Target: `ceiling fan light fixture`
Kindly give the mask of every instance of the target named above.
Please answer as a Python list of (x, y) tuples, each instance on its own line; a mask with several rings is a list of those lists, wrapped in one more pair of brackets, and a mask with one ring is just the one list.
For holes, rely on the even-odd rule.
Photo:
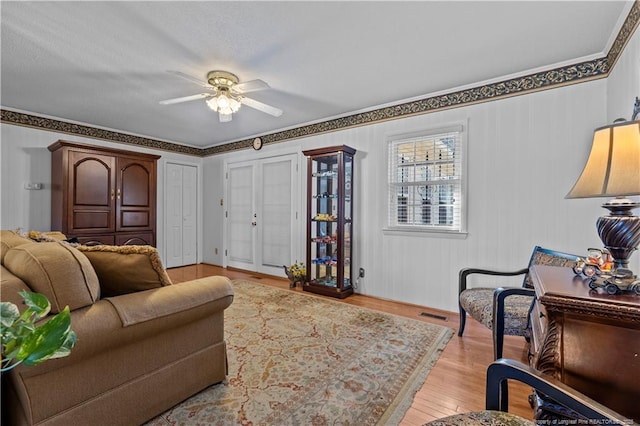
[(229, 72), (216, 70), (218, 71), (210, 71), (207, 76), (207, 82), (212, 86), (219, 88), (225, 88), (229, 89), (233, 86), (239, 83), (238, 77), (234, 74)]
[(238, 112), (242, 104), (246, 105), (251, 108), (271, 115), (275, 117), (280, 117), (284, 111), (256, 100), (245, 96), (244, 93), (267, 89), (270, 87), (266, 82), (258, 79), (240, 83), (238, 77), (231, 73), (224, 71), (212, 71), (207, 74), (207, 82), (201, 81), (196, 78), (187, 75), (176, 71), (173, 74), (180, 76), (207, 88), (210, 92), (159, 101), (163, 105), (168, 105), (200, 99), (204, 99), (208, 107), (215, 112), (219, 112), (219, 118), (221, 122), (228, 122), (232, 120), (232, 114)]
[(229, 115), (236, 112), (240, 109), (241, 103), (239, 98), (226, 93), (222, 93), (209, 99), (206, 102), (210, 109), (211, 109), (222, 114)]

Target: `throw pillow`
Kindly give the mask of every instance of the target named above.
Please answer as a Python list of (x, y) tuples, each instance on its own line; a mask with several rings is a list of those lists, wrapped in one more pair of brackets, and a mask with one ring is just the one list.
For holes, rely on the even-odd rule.
[(29, 243), (33, 243), (33, 241), (19, 234), (17, 231), (3, 230), (0, 233), (0, 247), (1, 251), (0, 258), (3, 265), (6, 253), (12, 248), (20, 245)]
[(109, 297), (151, 289), (172, 284), (163, 266), (157, 249), (151, 246), (133, 245), (116, 246), (106, 245), (98, 245), (94, 246), (78, 246), (78, 249), (86, 255), (96, 271), (100, 284), (102, 297)]
[(98, 278), (91, 264), (85, 255), (73, 247), (63, 242), (43, 242), (21, 245), (10, 249), (5, 255), (4, 266), (15, 275), (24, 281), (32, 291), (41, 293), (49, 299), (52, 313), (58, 313), (68, 305), (72, 310), (91, 305), (100, 298), (100, 287)]
[(29, 238), (37, 242), (46, 242), (65, 241), (67, 237), (62, 232), (56, 231), (51, 231), (43, 232), (30, 230), (26, 235)]

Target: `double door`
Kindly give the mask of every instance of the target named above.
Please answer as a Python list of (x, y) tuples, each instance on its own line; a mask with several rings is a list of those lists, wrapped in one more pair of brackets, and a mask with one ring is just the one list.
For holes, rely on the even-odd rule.
[(295, 254), (299, 251), (298, 200), (297, 155), (292, 154), (272, 158), (228, 164), (226, 173), (225, 248), (225, 264), (231, 267), (273, 275), (284, 275), (283, 265), (288, 265), (297, 260)]
[(61, 231), (69, 237), (77, 237), (80, 242), (86, 244), (108, 244), (112, 245), (141, 244), (155, 245), (156, 213), (156, 163), (159, 156), (74, 144), (59, 140), (48, 148), (52, 153), (52, 229)]

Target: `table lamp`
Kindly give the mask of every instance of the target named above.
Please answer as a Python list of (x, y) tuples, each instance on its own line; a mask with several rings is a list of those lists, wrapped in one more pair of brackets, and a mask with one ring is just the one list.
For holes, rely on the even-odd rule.
[(640, 120), (632, 121), (616, 120), (614, 124), (595, 129), (591, 151), (582, 173), (566, 198), (614, 197), (601, 206), (610, 211), (609, 215), (600, 217), (596, 223), (598, 233), (605, 247), (611, 253), (617, 268), (628, 268), (628, 258), (640, 243), (640, 217), (633, 215), (632, 210), (640, 206), (640, 202), (625, 197), (640, 194)]

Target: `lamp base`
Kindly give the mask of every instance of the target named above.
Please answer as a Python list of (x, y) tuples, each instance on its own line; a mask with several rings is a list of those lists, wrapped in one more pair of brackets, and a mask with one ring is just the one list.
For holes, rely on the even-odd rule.
[(602, 205), (602, 206), (610, 211), (609, 215), (598, 218), (597, 223), (597, 227), (598, 233), (606, 249), (608, 249), (614, 260), (617, 268), (628, 268), (629, 263), (628, 259), (640, 244), (640, 217), (633, 215), (632, 210), (640, 206), (640, 203), (634, 202), (626, 198), (616, 198)]

